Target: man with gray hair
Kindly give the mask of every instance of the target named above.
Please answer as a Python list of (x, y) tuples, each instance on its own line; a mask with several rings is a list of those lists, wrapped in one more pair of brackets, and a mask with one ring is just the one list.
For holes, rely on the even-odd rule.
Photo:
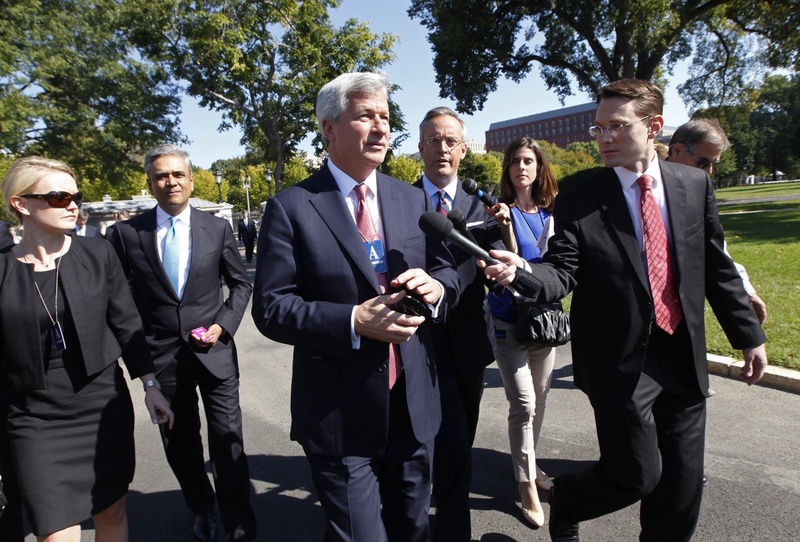
[(321, 133), (328, 146), (329, 159), (318, 173), (268, 199), (258, 244), (252, 314), (258, 329), (270, 339), (294, 346), (291, 403), (291, 438), (303, 446), (326, 519), (326, 541), (412, 542), (429, 540), (429, 514), (433, 443), (441, 418), (433, 347), (426, 321), (442, 319), (458, 299), (458, 278), (444, 244), (427, 239), (418, 226), (419, 217), (432, 206), (421, 190), (375, 171), (385, 158), (390, 140), (387, 76), (373, 73), (350, 73), (341, 75), (320, 89), (316, 110)]
[[(711, 175), (714, 165), (718, 163), (723, 152), (728, 149), (731, 145), (722, 127), (716, 119), (698, 118), (689, 121), (678, 128), (674, 133), (670, 141), (667, 160), (702, 169)], [(767, 315), (767, 309), (765, 303), (757, 294), (749, 279), (748, 273), (743, 265), (734, 262), (737, 270), (741, 277), (750, 302), (761, 324), (765, 322)], [(727, 254), (727, 243), (725, 249)]]
[[(149, 188), (158, 204), (152, 209), (116, 225), (111, 239), (129, 279), (134, 299), (143, 321), (158, 380), (145, 383), (160, 388), (176, 415), (172, 429), (162, 428), (162, 439), (168, 461), (179, 482), (187, 504), (194, 514), (193, 534), (201, 541), (212, 542), (217, 530), (213, 510), (216, 499), (228, 541), (242, 542), (256, 540), (256, 521), (250, 502), (249, 468), (243, 445), (242, 415), (239, 403), (239, 377), (237, 355), (233, 338), (249, 301), (252, 287), (241, 259), (231, 226), (227, 221), (191, 207), (189, 202), (194, 186), (190, 159), (185, 151), (174, 145), (161, 145), (145, 155), (145, 169)], [(204, 404), (207, 426), (209, 451), (216, 494), (206, 474), (197, 396), (198, 388)], [(227, 300), (224, 295), (223, 281), (229, 291)]]

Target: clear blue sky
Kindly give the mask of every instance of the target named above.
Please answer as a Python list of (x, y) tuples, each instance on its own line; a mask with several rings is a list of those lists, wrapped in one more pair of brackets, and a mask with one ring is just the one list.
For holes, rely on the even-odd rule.
[[(399, 150), (403, 153), (415, 153), (418, 138), (416, 128), (427, 110), (440, 105), (455, 107), (455, 102), (439, 98), (439, 91), (432, 65), (433, 55), (426, 38), (427, 32), (417, 19), (411, 20), (406, 13), (410, 2), (398, 0), (343, 0), (340, 8), (331, 13), (333, 23), (338, 26), (351, 17), (368, 23), (374, 33), (390, 33), (400, 36), (400, 42), (395, 47), (396, 60), (385, 68), (392, 82), (403, 88), (392, 96), (403, 111), (411, 136)], [(561, 108), (557, 96), (546, 89), (540, 79), (538, 70), (535, 66), (526, 79), (518, 84), (502, 78), (498, 83), (498, 90), (489, 96), (482, 111), (465, 118), (469, 139), (483, 140), (490, 123)], [(219, 114), (199, 108), (193, 98), (183, 100), (182, 131), (192, 142), (187, 148), (195, 164), (208, 169), (214, 160), (231, 158), (243, 155), (244, 149), (239, 145), (240, 133), (236, 128), (221, 133), (217, 131), (221, 118)], [(685, 75), (685, 66), (679, 66), (666, 91), (665, 119), (668, 126), (677, 126), (689, 119), (676, 88)], [(564, 106), (578, 105), (592, 100), (588, 95), (580, 94), (566, 99)]]

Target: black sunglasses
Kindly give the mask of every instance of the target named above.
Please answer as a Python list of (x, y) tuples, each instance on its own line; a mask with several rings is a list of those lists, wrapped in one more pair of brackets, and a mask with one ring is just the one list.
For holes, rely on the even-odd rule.
[(80, 191), (73, 194), (65, 191), (52, 191), (46, 194), (24, 194), (19, 197), (34, 199), (38, 199), (46, 201), (49, 206), (55, 208), (67, 208), (73, 201), (79, 208), (82, 204), (83, 196)]
[(698, 157), (694, 155), (689, 146), (685, 146), (687, 151), (692, 157), (696, 162), (696, 166), (701, 169), (705, 170), (712, 166), (717, 165), (720, 160), (714, 161), (706, 157)]

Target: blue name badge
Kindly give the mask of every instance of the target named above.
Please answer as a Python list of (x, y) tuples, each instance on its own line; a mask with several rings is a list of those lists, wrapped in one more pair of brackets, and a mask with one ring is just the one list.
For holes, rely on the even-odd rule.
[(388, 272), (383, 245), (381, 240), (376, 240), (371, 242), (364, 242), (364, 245), (374, 270), (377, 273), (386, 273)]

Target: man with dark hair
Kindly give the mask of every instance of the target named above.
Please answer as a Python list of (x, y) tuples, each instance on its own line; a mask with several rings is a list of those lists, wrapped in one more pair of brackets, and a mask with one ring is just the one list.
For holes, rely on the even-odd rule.
[(417, 225), (421, 215), (432, 207), (424, 192), (376, 171), (384, 159), (390, 142), (387, 76), (373, 73), (347, 73), (326, 84), (319, 93), (316, 112), (323, 140), (327, 143), (329, 159), (318, 173), (268, 199), (259, 239), (252, 314), (259, 331), (273, 340), (294, 345), (291, 404), (291, 437), (303, 446), (326, 520), (326, 541), (421, 542), (429, 540), (429, 512), (433, 442), (442, 420), (433, 349), (425, 316), (401, 313), (398, 304), (413, 293), (432, 311), (432, 319), (441, 319), (458, 300), (458, 278), (445, 246), (426, 238)]
[[(472, 469), (471, 449), (475, 438), (484, 383), (484, 369), (496, 359), (497, 352), (492, 315), (486, 300), (485, 281), (475, 263), (475, 258), (452, 244), (448, 248), (455, 258), (461, 286), (459, 305), (449, 313), (447, 322), (432, 326), (442, 405), (442, 425), (435, 439), (433, 490), (436, 512), (433, 534), (433, 541), (471, 541), (471, 524), (469, 498)], [(455, 208), (462, 213), (467, 227), (479, 245), (488, 248), (504, 248), (498, 223), (485, 211), (483, 203), (477, 198), (465, 193), (459, 182), (458, 167), (466, 152), (464, 123), (451, 108), (438, 107), (428, 111), (420, 125), (420, 139), (418, 148), (424, 164), (424, 175), (415, 185), (426, 191), (433, 207), (446, 214)]]
[(130, 213), (127, 209), (123, 209), (114, 213), (114, 217), (115, 223), (108, 225), (105, 230), (104, 235), (107, 239), (111, 240), (114, 234), (114, 230), (116, 229), (117, 223), (130, 219)]
[[(205, 542), (214, 541), (217, 529), (213, 511), (216, 499), (229, 542), (256, 541), (256, 522), (250, 499), (249, 467), (244, 450), (242, 416), (239, 401), (239, 376), (237, 355), (233, 338), (248, 304), (252, 288), (230, 225), (227, 221), (191, 207), (189, 201), (194, 188), (191, 163), (186, 152), (175, 145), (161, 145), (145, 155), (145, 170), (149, 188), (158, 203), (154, 208), (116, 225), (112, 240), (130, 282), (134, 299), (141, 314), (154, 362), (161, 389), (176, 416), (172, 430), (161, 426), (163, 443), (168, 461), (180, 485), (187, 504), (195, 516), (193, 530), (195, 536)], [(215, 488), (210, 485), (205, 466), (197, 392), (203, 401), (207, 425), (209, 453)], [(224, 297), (223, 282), (228, 290), (228, 298)]]
[[(731, 145), (723, 129), (716, 119), (698, 118), (681, 125), (674, 133), (670, 141), (667, 160), (673, 162), (702, 169), (711, 175), (713, 171), (714, 165), (718, 163), (723, 152), (728, 149)], [(765, 322), (767, 315), (767, 309), (765, 303), (757, 294), (743, 265), (735, 263), (749, 297), (750, 303), (757, 315), (761, 324)]]
[(239, 241), (242, 242), (245, 248), (245, 254), (247, 263), (252, 262), (253, 253), (257, 235), (256, 223), (250, 218), (247, 210), (242, 210), (242, 217), (238, 222), (237, 228)]
[(88, 224), (89, 213), (84, 209), (80, 209), (76, 222), (76, 227), (74, 230), (67, 232), (71, 235), (74, 235), (88, 237), (101, 237), (99, 230), (95, 226)]
[(641, 501), (641, 541), (690, 541), (696, 527), (701, 503), (707, 391), (709, 382), (704, 329), (704, 302), (708, 301), (734, 347), (743, 350), (744, 365), (739, 378), (752, 385), (763, 376), (767, 363), (764, 335), (731, 259), (726, 255), (711, 180), (702, 170), (658, 160), (652, 143), (663, 126), (663, 95), (653, 83), (640, 80), (618, 80), (601, 89), (594, 127), (589, 127), (607, 168), (558, 195), (554, 209), (555, 230), (542, 264), (531, 266), (513, 253), (492, 252), (506, 263), (488, 267), (486, 273), (503, 284), (510, 281), (517, 266), (529, 267), (542, 283), (540, 301), (555, 301), (574, 289), (571, 308), (574, 383), (587, 394), (594, 411), (601, 458), (583, 472), (556, 477), (550, 497), (550, 535), (555, 542), (579, 541), (578, 522), (596, 518)]

